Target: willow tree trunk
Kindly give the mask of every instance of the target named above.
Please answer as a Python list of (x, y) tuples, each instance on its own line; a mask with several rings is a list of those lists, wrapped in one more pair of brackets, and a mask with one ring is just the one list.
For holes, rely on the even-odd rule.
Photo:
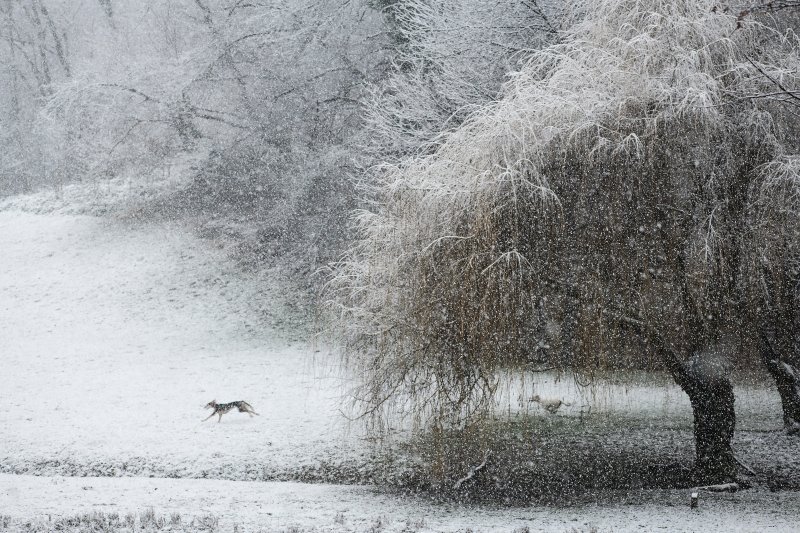
[(777, 361), (771, 361), (772, 365), (767, 366), (774, 378), (782, 401), (784, 426), (789, 434), (796, 434), (800, 433), (800, 373), (797, 368), (785, 362)]
[(696, 483), (720, 483), (736, 480), (737, 464), (731, 444), (735, 428), (734, 394), (733, 387), (723, 362), (713, 359), (705, 360), (696, 355), (692, 360), (673, 369), (673, 376), (678, 384), (689, 397), (694, 415), (694, 431), (696, 452), (694, 473)]
[(800, 369), (780, 357), (775, 351), (772, 343), (765, 338), (762, 349), (762, 359), (768, 371), (774, 379), (782, 402), (784, 427), (791, 434), (800, 433)]

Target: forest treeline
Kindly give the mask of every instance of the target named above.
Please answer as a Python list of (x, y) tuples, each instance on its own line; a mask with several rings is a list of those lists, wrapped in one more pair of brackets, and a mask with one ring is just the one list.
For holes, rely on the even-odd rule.
[(169, 199), (167, 207), (176, 211), (213, 212), (222, 216), (242, 215), (259, 233), (251, 246), (267, 260), (278, 251), (315, 247), (320, 265), (335, 258), (345, 247), (349, 214), (361, 196), (354, 185), (365, 167), (415, 151), (449, 125), (463, 119), (469, 107), (494, 99), (506, 73), (520, 65), (526, 51), (554, 38), (562, 8), (555, 2), (513, 2), (501, 10), (494, 2), (384, 1), (380, 0), (257, 2), (217, 0), (162, 0), (143, 2), (115, 0), (11, 0), (0, 5), (0, 116), (3, 153), (0, 157), (0, 196), (80, 182), (99, 183), (115, 177), (147, 183), (175, 177), (190, 183), (182, 196)]

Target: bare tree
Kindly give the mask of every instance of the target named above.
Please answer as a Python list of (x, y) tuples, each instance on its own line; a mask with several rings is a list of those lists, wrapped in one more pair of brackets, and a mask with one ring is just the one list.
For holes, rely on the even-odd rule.
[(40, 175), (48, 172), (42, 164), (42, 155), (34, 125), (41, 102), (52, 94), (55, 85), (69, 79), (73, 71), (65, 26), (58, 9), (52, 9), (53, 2), (38, 0), (27, 2), (13, 0), (0, 4), (0, 55), (4, 68), (0, 73), (0, 85), (5, 89), (0, 92), (0, 116), (7, 125), (4, 129), (4, 145), (10, 148), (0, 161), (0, 189), (29, 190), (34, 183), (48, 180)]
[(87, 21), (101, 22), (112, 17), (113, 26), (99, 23), (96, 38), (77, 42), (76, 65), (69, 79), (46, 80), (41, 100), (31, 106), (48, 163), (55, 168), (67, 157), (84, 164), (61, 172), (68, 179), (159, 175), (163, 168), (174, 165), (188, 170), (188, 160), (197, 169), (197, 195), (207, 195), (204, 205), (259, 206), (293, 205), (282, 216), (284, 228), (299, 227), (288, 220), (302, 214), (298, 202), (313, 202), (309, 194), (322, 201), (347, 201), (341, 194), (325, 194), (324, 189), (343, 190), (350, 186), (343, 176), (351, 166), (360, 128), (365, 85), (384, 71), (382, 17), (363, 2), (332, 3), (316, 2), (263, 3), (186, 0), (140, 4), (83, 3)]

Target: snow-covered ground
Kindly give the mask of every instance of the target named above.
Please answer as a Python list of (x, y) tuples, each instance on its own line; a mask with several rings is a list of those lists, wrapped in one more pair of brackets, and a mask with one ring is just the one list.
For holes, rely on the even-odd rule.
[(0, 475), (0, 507), (15, 521), (33, 516), (43, 517), (95, 512), (118, 513), (152, 508), (162, 514), (180, 512), (186, 519), (209, 514), (218, 517), (220, 530), (232, 531), (236, 525), (240, 531), (363, 531), (386, 532), (447, 531), (540, 531), (547, 532), (690, 531), (761, 532), (772, 531), (786, 533), (800, 530), (796, 514), (800, 501), (798, 493), (778, 493), (765, 498), (763, 493), (743, 493), (731, 495), (703, 494), (698, 509), (689, 509), (689, 493), (655, 492), (647, 495), (654, 503), (634, 505), (621, 496), (619, 503), (567, 507), (492, 507), (434, 503), (418, 497), (382, 493), (363, 486), (312, 485), (289, 482), (239, 482), (218, 480), (123, 478), (75, 478)]
[[(0, 420), (0, 468), (5, 471), (83, 472), (87, 464), (91, 473), (250, 478), (292, 477), (289, 471), (352, 458), (358, 445), (339, 414), (341, 384), (327, 372), (323, 353), (310, 344), (288, 345), (277, 332), (262, 328), (258, 315), (272, 310), (269, 289), (240, 274), (220, 250), (175, 225), (128, 226), (103, 218), (0, 212), (0, 322), (3, 328), (0, 345), (3, 363)], [(204, 405), (212, 399), (222, 402), (244, 399), (262, 415), (251, 419), (237, 412), (205, 422)]]
[[(343, 480), (351, 469), (353, 482), (367, 481), (360, 468), (371, 460), (358, 426), (351, 427), (339, 413), (346, 384), (337, 376), (335, 359), (321, 345), (288, 342), (285, 329), (292, 321), (282, 303), (280, 288), (237, 268), (219, 242), (200, 238), (179, 223), (145, 223), (64, 213), (34, 213), (12, 207), (0, 211), (0, 445), (0, 513), (18, 522), (95, 511), (127, 513), (153, 508), (156, 512), (219, 516), (222, 530), (231, 530), (235, 524), (251, 530), (450, 530), (507, 531), (527, 527), (534, 531), (609, 530), (662, 530), (798, 531), (796, 513), (800, 500), (796, 493), (749, 492), (705, 498), (699, 511), (689, 512), (686, 490), (640, 493), (634, 506), (624, 494), (600, 506), (488, 508), (436, 504), (420, 499), (376, 492), (367, 486), (317, 485), (262, 480)], [(545, 375), (501, 398), (511, 409), (539, 409), (525, 400), (532, 391), (572, 402), (560, 415), (575, 416), (585, 411), (646, 411), (690, 422), (687, 400), (676, 388), (651, 385), (609, 385), (592, 391), (579, 389), (572, 381)], [(756, 387), (739, 389), (737, 411), (759, 413), (769, 403), (769, 417), (743, 417), (743, 423), (774, 429), (780, 421), (775, 392)], [(253, 419), (234, 411), (217, 423), (201, 408), (212, 398), (221, 402), (245, 399), (262, 415)]]

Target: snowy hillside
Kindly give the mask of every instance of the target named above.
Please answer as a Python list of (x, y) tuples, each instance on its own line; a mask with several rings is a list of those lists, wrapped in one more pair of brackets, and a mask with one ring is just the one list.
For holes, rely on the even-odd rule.
[[(79, 216), (37, 215), (11, 211), (0, 212), (0, 247), (4, 252), (0, 280), (3, 365), (3, 401), (11, 408), (0, 412), (0, 424), (5, 427), (0, 464), (2, 471), (65, 474), (190, 476), (256, 479), (324, 475), (322, 462), (355, 461), (357, 439), (347, 437), (344, 419), (338, 415), (342, 385), (329, 373), (328, 355), (308, 343), (289, 345), (280, 329), (271, 330), (265, 324), (281, 324), (280, 307), (271, 300), (271, 288), (241, 274), (211, 242), (198, 240), (178, 225), (127, 226), (113, 220)], [(246, 398), (262, 416), (253, 420), (237, 413), (217, 421), (199, 422), (209, 414), (201, 408), (213, 398), (221, 402)]]

